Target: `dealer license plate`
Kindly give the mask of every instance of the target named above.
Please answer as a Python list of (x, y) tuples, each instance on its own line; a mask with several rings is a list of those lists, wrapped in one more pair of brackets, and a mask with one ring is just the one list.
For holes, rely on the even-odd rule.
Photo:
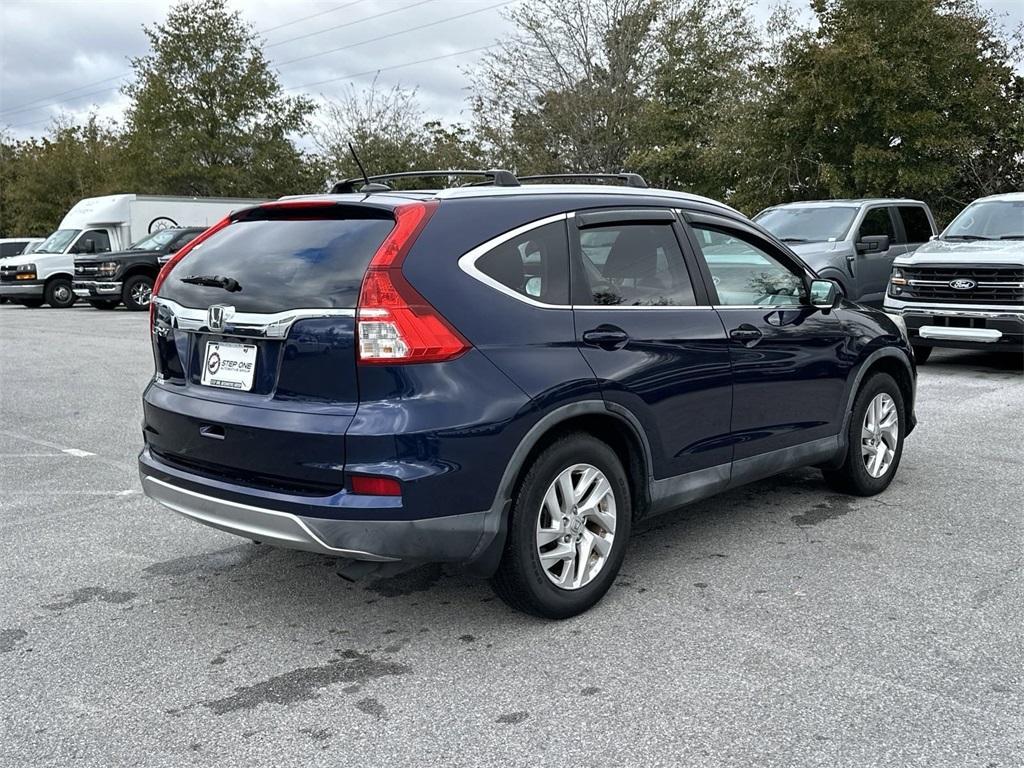
[(250, 344), (241, 344), (209, 341), (206, 346), (205, 356), (201, 379), (202, 385), (246, 391), (252, 390), (257, 353), (257, 346)]

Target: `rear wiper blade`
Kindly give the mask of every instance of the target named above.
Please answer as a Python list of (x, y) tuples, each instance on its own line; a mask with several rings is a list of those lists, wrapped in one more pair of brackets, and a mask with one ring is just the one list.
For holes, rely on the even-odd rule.
[(216, 275), (193, 275), (182, 278), (180, 281), (186, 283), (212, 287), (218, 287), (231, 292), (237, 292), (242, 290), (241, 285), (233, 278)]

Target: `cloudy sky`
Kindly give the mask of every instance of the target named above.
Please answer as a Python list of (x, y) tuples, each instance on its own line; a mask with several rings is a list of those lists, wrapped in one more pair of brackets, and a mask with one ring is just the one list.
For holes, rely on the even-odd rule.
[[(382, 85), (400, 84), (417, 87), (425, 112), (451, 120), (466, 119), (466, 71), (483, 53), (480, 48), (491, 45), (511, 28), (504, 15), (515, 0), (229, 0), (265, 37), (267, 57), (278, 69), (283, 86), (294, 93), (304, 92), (320, 99), (340, 95), (346, 88), (368, 84), (376, 75)], [(128, 58), (146, 53), (148, 45), (141, 26), (164, 19), (170, 0), (1, 0), (0, 5), (0, 125), (19, 138), (43, 133), (53, 116), (65, 111), (78, 117), (92, 111), (119, 120), (127, 102), (117, 89), (130, 72)], [(982, 5), (1002, 15), (1007, 28), (1024, 23), (1024, 0), (981, 0)], [(755, 17), (765, 19), (775, 0), (751, 0)], [(793, 7), (806, 8), (807, 0), (792, 0)]]

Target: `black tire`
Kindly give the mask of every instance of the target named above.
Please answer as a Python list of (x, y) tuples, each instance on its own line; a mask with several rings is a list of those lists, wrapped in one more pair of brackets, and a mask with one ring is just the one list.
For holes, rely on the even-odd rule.
[[(902, 454), (906, 432), (905, 406), (902, 394), (894, 379), (886, 373), (876, 373), (863, 383), (855, 401), (847, 432), (847, 455), (842, 466), (834, 470), (823, 470), (824, 477), (829, 486), (840, 492), (860, 496), (874, 496), (887, 488), (897, 472)], [(892, 398), (896, 408), (898, 430), (894, 455), (887, 470), (879, 477), (873, 477), (868, 471), (862, 451), (862, 431), (867, 410), (875, 397), (883, 393)]]
[(89, 300), (89, 305), (95, 309), (102, 310), (114, 310), (121, 302), (117, 300)]
[(38, 308), (42, 306), (44, 302), (42, 299), (18, 299), (16, 303), (18, 303), (27, 308)]
[[(144, 275), (136, 275), (129, 278), (124, 285), (122, 295), (122, 300), (128, 310), (133, 311), (148, 311), (154, 281), (151, 277)], [(144, 300), (139, 294), (145, 295)]]
[(914, 345), (912, 348), (916, 364), (921, 365), (925, 364), (929, 358), (933, 350), (933, 347), (927, 346)]
[(48, 282), (44, 292), (44, 302), (52, 308), (58, 309), (69, 308), (74, 304), (77, 298), (72, 289), (70, 280), (62, 277), (58, 277)]
[[(628, 543), (632, 519), (632, 501), (626, 476), (618, 457), (609, 446), (587, 434), (573, 433), (558, 439), (537, 456), (514, 493), (505, 548), (498, 570), (490, 581), (495, 591), (510, 607), (544, 618), (561, 619), (580, 614), (596, 604), (610, 588), (620, 569)], [(578, 463), (590, 464), (604, 474), (610, 484), (616, 507), (614, 538), (603, 565), (590, 582), (576, 589), (565, 589), (554, 584), (548, 577), (541, 563), (536, 531), (545, 493), (560, 473)]]

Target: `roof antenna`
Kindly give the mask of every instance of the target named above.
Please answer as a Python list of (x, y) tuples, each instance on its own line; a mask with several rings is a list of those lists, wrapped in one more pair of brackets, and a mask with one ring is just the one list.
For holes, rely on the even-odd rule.
[(363, 177), (365, 183), (368, 187), (370, 184), (370, 180), (351, 141), (348, 142), (348, 147), (353, 158)]

